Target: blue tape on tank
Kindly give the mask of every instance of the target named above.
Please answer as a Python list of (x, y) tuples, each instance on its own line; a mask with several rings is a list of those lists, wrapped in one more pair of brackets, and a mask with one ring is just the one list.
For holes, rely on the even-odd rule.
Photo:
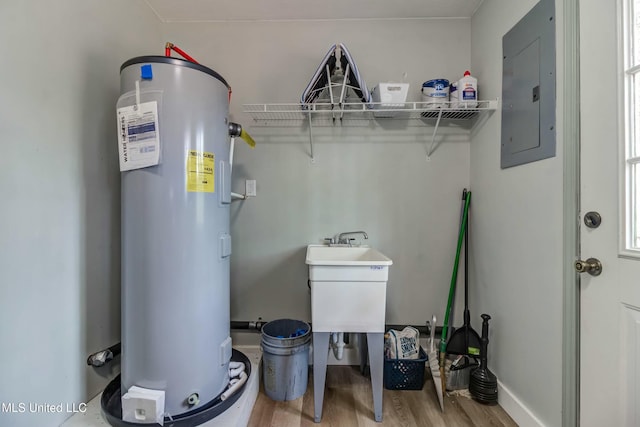
[(152, 67), (150, 64), (146, 64), (141, 66), (141, 78), (151, 80), (153, 77)]

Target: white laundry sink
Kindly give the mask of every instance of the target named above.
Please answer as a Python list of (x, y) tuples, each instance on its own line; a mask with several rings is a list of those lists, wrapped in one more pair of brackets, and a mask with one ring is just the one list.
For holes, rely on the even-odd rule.
[(393, 261), (377, 250), (367, 246), (347, 247), (320, 245), (308, 245), (306, 256), (306, 263), (309, 267), (310, 280), (325, 281), (387, 281), (389, 268)]
[(341, 247), (322, 245), (308, 245), (305, 263), (309, 266), (309, 275), (311, 291), (311, 302), (312, 324), (314, 332), (384, 332), (386, 301), (386, 291), (389, 269), (393, 261), (372, 247)]

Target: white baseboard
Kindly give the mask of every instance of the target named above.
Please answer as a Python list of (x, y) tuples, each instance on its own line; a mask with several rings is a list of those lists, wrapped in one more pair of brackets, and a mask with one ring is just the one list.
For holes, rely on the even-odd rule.
[(500, 405), (515, 422), (521, 427), (546, 427), (515, 395), (498, 380), (498, 402)]

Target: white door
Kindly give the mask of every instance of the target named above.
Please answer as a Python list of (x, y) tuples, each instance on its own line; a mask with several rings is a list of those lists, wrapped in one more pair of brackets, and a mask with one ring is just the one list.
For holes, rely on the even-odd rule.
[[(622, 60), (623, 49), (618, 45), (631, 38), (622, 30), (624, 8), (637, 3), (638, 13), (627, 22), (640, 26), (640, 0), (580, 0), (580, 66), (581, 126), (580, 241), (581, 259), (596, 258), (602, 262), (602, 273), (596, 277), (584, 272), (580, 276), (580, 426), (640, 426), (640, 251), (634, 259), (628, 245), (640, 247), (639, 237), (632, 239), (625, 219), (626, 193), (640, 195), (637, 189), (630, 188), (626, 185), (625, 136), (624, 117), (633, 115), (625, 112), (625, 88), (623, 84), (626, 66)], [(600, 213), (601, 225), (596, 228), (588, 228), (583, 220), (589, 211)], [(640, 74), (638, 74), (638, 95), (635, 101), (640, 116)], [(639, 219), (630, 229), (637, 236)], [(632, 197), (636, 204), (640, 205), (640, 197)], [(635, 62), (640, 65), (640, 54)], [(640, 125), (637, 138), (640, 142)]]

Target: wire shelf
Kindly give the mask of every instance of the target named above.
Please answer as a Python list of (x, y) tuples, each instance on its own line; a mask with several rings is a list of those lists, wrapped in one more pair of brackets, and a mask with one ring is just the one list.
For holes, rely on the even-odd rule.
[(286, 127), (300, 126), (308, 128), (311, 159), (314, 163), (313, 144), (313, 128), (317, 126), (375, 126), (376, 122), (392, 120), (411, 120), (433, 127), (430, 146), (427, 151), (428, 160), (436, 148), (436, 135), (442, 121), (474, 121), (484, 113), (489, 114), (498, 108), (499, 100), (491, 100), (468, 103), (455, 101), (436, 104), (421, 102), (407, 102), (399, 104), (379, 103), (344, 103), (340, 104), (323, 102), (319, 102), (304, 104), (243, 104), (243, 111), (253, 118), (255, 126), (263, 126)]
[(342, 124), (352, 123), (357, 126), (360, 121), (384, 120), (470, 120), (475, 118), (484, 111), (493, 111), (497, 109), (497, 100), (490, 101), (478, 101), (473, 103), (448, 102), (435, 105), (422, 102), (409, 102), (401, 104), (373, 103), (347, 103), (339, 104), (323, 103), (301, 104), (243, 104), (244, 112), (253, 117), (254, 125), (271, 126), (278, 126), (295, 125), (302, 121), (312, 120), (313, 125), (332, 125), (338, 121)]

